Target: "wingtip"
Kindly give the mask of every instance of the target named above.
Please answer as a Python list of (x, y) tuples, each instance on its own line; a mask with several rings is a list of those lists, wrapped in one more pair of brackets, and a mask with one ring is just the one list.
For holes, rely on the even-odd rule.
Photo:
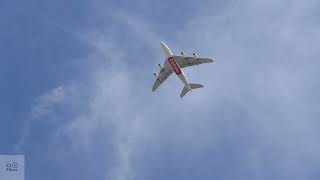
[(152, 92), (155, 92), (156, 90), (157, 89), (153, 87), (152, 90)]

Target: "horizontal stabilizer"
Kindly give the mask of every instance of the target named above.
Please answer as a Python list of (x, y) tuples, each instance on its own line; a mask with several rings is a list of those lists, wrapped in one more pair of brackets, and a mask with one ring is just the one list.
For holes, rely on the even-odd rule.
[[(204, 86), (200, 84), (195, 84), (191, 83), (188, 85), (192, 88), (190, 89), (195, 89), (204, 87)], [(184, 87), (180, 95), (181, 98), (186, 94), (190, 91), (189, 90), (187, 87)]]
[(180, 95), (181, 98), (189, 91), (188, 88), (184, 87)]
[(204, 87), (204, 86), (200, 84), (195, 84), (191, 83), (189, 84), (191, 88), (191, 89), (195, 89)]

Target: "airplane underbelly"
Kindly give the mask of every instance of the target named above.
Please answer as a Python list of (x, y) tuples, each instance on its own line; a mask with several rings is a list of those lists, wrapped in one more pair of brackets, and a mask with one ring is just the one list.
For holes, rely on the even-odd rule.
[(190, 90), (191, 90), (191, 88), (186, 77), (183, 72), (179, 66), (175, 61), (173, 57), (169, 57), (168, 60), (170, 64), (176, 75), (177, 75), (184, 85), (186, 87)]
[(187, 79), (183, 72), (182, 73), (178, 75), (179, 79), (181, 80), (185, 87), (186, 85), (187, 89), (191, 90), (191, 87), (190, 87)]
[(168, 60), (168, 61), (170, 64), (172, 68), (177, 75), (179, 75), (183, 72), (182, 71), (181, 69), (175, 61), (173, 57), (169, 57)]

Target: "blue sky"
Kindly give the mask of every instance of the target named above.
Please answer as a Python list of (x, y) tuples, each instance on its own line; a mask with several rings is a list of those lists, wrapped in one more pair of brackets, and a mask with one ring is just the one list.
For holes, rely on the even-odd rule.
[[(3, 0), (0, 4), (0, 95), (1, 101), (0, 154), (24, 154), (26, 158), (26, 179), (100, 179), (104, 180), (197, 179), (318, 179), (320, 164), (319, 122), (320, 112), (319, 50), (320, 44), (320, 3), (315, 0), (299, 1), (273, 0), (265, 1), (243, 0), (173, 2), (169, 1), (104, 1), (100, 0), (46, 1), (34, 0), (23, 2)], [(194, 91), (181, 100), (179, 94), (183, 87), (178, 78), (172, 76), (154, 93), (150, 92), (154, 79), (152, 74), (159, 71), (156, 64), (164, 62), (164, 58), (159, 45), (160, 41), (166, 42), (174, 53), (191, 54), (195, 51), (202, 56), (215, 58), (216, 63), (184, 69), (190, 82), (205, 84), (205, 88)]]

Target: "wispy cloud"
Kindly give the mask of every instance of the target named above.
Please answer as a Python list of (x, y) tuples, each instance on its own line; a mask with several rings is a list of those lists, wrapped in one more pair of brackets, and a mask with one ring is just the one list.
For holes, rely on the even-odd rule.
[(57, 105), (65, 100), (65, 92), (62, 86), (55, 88), (44, 94), (36, 98), (35, 101), (34, 105), (33, 105), (31, 110), (32, 118), (34, 119), (38, 119), (53, 112), (54, 110), (54, 106)]
[[(134, 105), (134, 89), (133, 84), (134, 82), (133, 75), (124, 59), (128, 57), (114, 42), (104, 35), (99, 33), (94, 33), (94, 36), (90, 35), (91, 39), (90, 43), (94, 45), (97, 49), (96, 54), (90, 55), (89, 61), (94, 61), (100, 58), (105, 60), (98, 60), (100, 63), (90, 75), (91, 85), (89, 92), (89, 97), (88, 104), (84, 105), (87, 110), (84, 112), (78, 112), (74, 119), (60, 128), (55, 138), (68, 137), (72, 143), (72, 148), (78, 152), (92, 152), (96, 151), (94, 144), (94, 139), (97, 138), (97, 132), (101, 132), (104, 137), (105, 142), (98, 142), (104, 144), (111, 144), (111, 148), (115, 151), (103, 153), (101, 158), (106, 160), (111, 158), (116, 160), (113, 165), (106, 167), (106, 179), (114, 179), (125, 180), (134, 178), (134, 174), (131, 163), (132, 155), (137, 142), (137, 136), (144, 131), (143, 127), (138, 126), (140, 119), (137, 115)], [(75, 86), (73, 89), (77, 89)]]
[(55, 107), (61, 105), (59, 104), (65, 101), (65, 91), (63, 87), (59, 85), (59, 87), (52, 89), (51, 90), (36, 98), (30, 112), (31, 116), (29, 119), (28, 117), (21, 137), (16, 145), (15, 144), (14, 151), (16, 153), (21, 153), (23, 147), (28, 139), (30, 135), (32, 121), (36, 120), (40, 120), (47, 117), (48, 116), (52, 115), (54, 112)]

